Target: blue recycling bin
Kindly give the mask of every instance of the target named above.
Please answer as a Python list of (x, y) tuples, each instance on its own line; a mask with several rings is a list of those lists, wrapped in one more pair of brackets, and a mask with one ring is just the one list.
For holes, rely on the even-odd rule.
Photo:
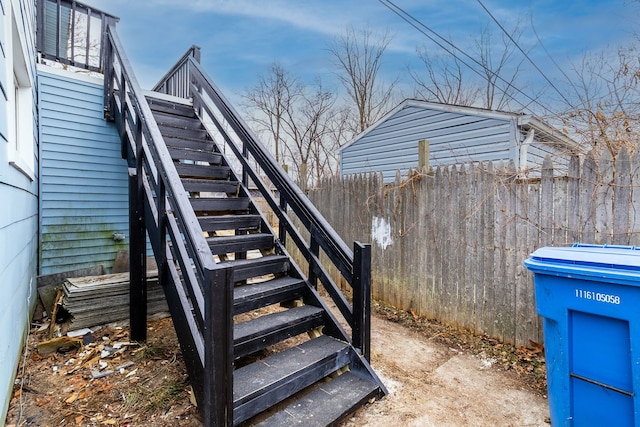
[(543, 319), (549, 405), (552, 426), (640, 426), (640, 359), (640, 251), (637, 247), (581, 245), (577, 244), (572, 247), (546, 247), (538, 249), (525, 262), (526, 267), (534, 273), (537, 312)]

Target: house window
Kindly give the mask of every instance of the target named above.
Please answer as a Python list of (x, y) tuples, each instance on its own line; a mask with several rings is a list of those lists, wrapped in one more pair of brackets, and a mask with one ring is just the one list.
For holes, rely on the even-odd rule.
[(13, 73), (12, 88), (8, 92), (9, 98), (8, 102), (9, 128), (8, 155), (9, 163), (33, 181), (35, 176), (34, 171), (34, 139), (32, 86), (23, 44), (19, 33), (15, 13), (20, 13), (15, 9), (11, 15), (11, 27), (8, 34), (12, 53), (10, 61)]

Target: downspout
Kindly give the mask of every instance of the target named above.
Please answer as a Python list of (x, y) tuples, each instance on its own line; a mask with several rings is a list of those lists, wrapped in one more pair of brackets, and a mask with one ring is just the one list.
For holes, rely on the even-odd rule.
[(528, 147), (533, 143), (534, 139), (534, 135), (535, 133), (533, 128), (530, 129), (524, 141), (520, 146), (519, 155), (519, 170), (524, 172), (527, 168), (527, 161)]

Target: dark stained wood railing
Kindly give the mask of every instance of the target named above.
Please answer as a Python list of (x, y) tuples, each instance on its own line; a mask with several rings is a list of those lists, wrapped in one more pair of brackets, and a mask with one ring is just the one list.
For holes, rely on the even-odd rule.
[[(198, 60), (200, 50), (193, 47), (155, 87), (156, 91), (180, 97), (193, 99), (194, 106), (203, 123), (214, 123), (216, 133), (220, 134), (241, 165), (244, 184), (250, 179), (256, 185), (279, 220), (279, 239), (283, 245), (289, 237), (307, 261), (309, 268), (307, 276), (315, 288), (318, 281), (323, 285), (344, 318), (352, 329), (352, 343), (369, 361), (370, 355), (370, 286), (371, 253), (370, 246), (355, 242), (354, 247), (355, 255), (340, 237), (301, 190), (278, 164), (270, 153), (247, 126), (202, 68)], [(320, 248), (353, 290), (353, 305), (349, 302), (321, 262)], [(288, 208), (292, 211), (309, 233), (310, 239), (307, 243), (289, 215)], [(256, 163), (279, 193), (279, 201), (252, 165)], [(189, 52), (198, 52), (197, 56)]]
[(37, 49), (43, 59), (48, 59), (63, 64), (102, 73), (104, 64), (102, 62), (106, 31), (108, 25), (114, 25), (118, 22), (119, 18), (73, 0), (37, 0)]
[[(144, 240), (146, 230), (158, 264), (159, 279), (163, 285), (175, 327), (180, 338), (181, 349), (194, 386), (194, 392), (204, 415), (204, 425), (211, 426), (233, 425), (233, 317), (233, 274), (231, 268), (221, 268), (216, 264), (149, 106), (139, 86), (113, 26), (108, 25), (104, 55), (105, 73), (105, 116), (116, 121), (123, 143), (122, 151), (129, 164), (131, 208), (131, 333), (134, 340), (146, 339), (146, 318), (144, 311), (146, 291)], [(194, 51), (189, 57), (189, 63), (195, 60)]]

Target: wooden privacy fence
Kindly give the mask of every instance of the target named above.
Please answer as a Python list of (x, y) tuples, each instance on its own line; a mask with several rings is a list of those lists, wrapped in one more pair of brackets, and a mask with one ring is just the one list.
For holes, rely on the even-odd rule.
[(471, 328), (507, 342), (519, 345), (542, 341), (542, 328), (536, 312), (532, 274), (523, 266), (523, 262), (537, 247), (570, 245), (576, 242), (602, 244), (640, 245), (640, 153), (636, 152), (631, 160), (627, 151), (621, 151), (615, 159), (606, 154), (596, 161), (589, 154), (585, 159), (571, 158), (567, 176), (554, 177), (552, 162), (548, 157), (535, 179), (517, 171), (514, 164), (473, 164), (413, 172), (403, 181), (398, 174), (394, 184), (384, 185), (379, 174), (366, 174), (326, 180), (316, 189), (308, 191), (310, 198), (346, 241), (372, 241), (372, 277), (374, 297), (402, 309), (446, 323)]

